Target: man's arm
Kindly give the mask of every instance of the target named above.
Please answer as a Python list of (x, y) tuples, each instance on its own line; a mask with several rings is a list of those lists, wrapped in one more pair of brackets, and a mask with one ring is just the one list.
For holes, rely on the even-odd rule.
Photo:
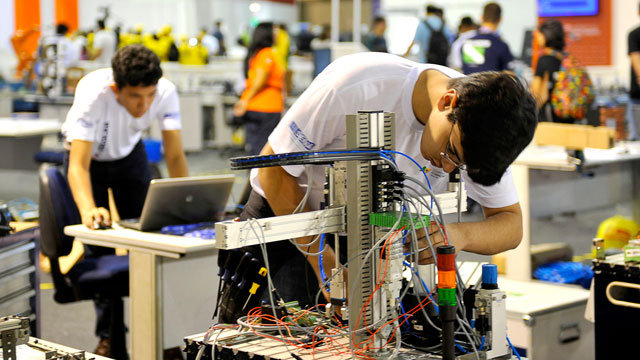
[[(491, 255), (515, 248), (519, 245), (523, 235), (522, 222), (522, 215), (519, 203), (499, 208), (491, 208), (483, 207), (485, 219), (478, 222), (455, 223), (447, 225), (447, 232), (451, 244), (455, 246), (457, 251), (462, 250), (478, 254)], [(434, 225), (430, 229), (431, 242), (435, 245), (440, 245), (444, 243), (442, 236)], [(434, 262), (429, 250), (421, 251), (419, 264), (426, 264)], [(425, 237), (419, 233), (419, 247), (423, 248), (427, 246)]]
[(549, 77), (549, 73), (545, 72), (543, 77), (538, 76), (534, 76), (533, 80), (531, 84), (530, 90), (535, 99), (537, 104), (537, 108), (539, 109), (547, 102), (549, 94), (548, 95)]
[(640, 52), (633, 52), (629, 54), (631, 62), (632, 67), (636, 75), (636, 78), (639, 85), (640, 85)]
[(162, 135), (166, 161), (170, 176), (171, 178), (180, 177), (184, 177), (188, 176), (188, 168), (185, 154), (183, 149), (180, 130), (163, 130)]
[(109, 211), (102, 207), (97, 208), (93, 197), (89, 168), (91, 161), (91, 155), (93, 143), (88, 141), (80, 140), (73, 140), (71, 143), (71, 148), (69, 156), (68, 182), (76, 204), (81, 215), (82, 223), (90, 229), (94, 229), (94, 222), (110, 226), (111, 222)]
[(407, 57), (409, 54), (411, 50), (415, 43), (415, 39), (414, 39), (409, 46), (405, 52), (402, 56), (405, 57)]
[[(301, 201), (304, 195), (295, 178), (284, 170), (281, 166), (262, 168), (258, 169), (258, 179), (265, 194), (266, 199), (276, 216), (291, 214)], [(335, 254), (331, 248), (327, 246), (327, 250), (323, 254), (323, 264), (325, 269), (332, 269), (335, 265)], [(320, 275), (319, 256), (309, 256), (308, 260), (314, 271), (319, 285), (322, 284)], [(318, 240), (315, 243), (305, 248), (306, 252), (316, 253), (320, 251)], [(263, 149), (260, 155), (270, 155), (275, 153), (268, 142)], [(298, 244), (303, 245), (310, 243), (314, 237), (304, 237), (296, 239)]]

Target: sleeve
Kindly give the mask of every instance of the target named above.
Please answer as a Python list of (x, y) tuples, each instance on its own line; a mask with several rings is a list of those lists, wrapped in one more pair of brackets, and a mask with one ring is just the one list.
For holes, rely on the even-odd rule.
[(512, 70), (513, 68), (513, 64), (514, 58), (507, 44), (503, 42), (502, 41), (503, 51), (503, 55), (501, 59), (501, 70)]
[(547, 55), (539, 57), (537, 64), (535, 74), (534, 76), (543, 77), (545, 72), (551, 74), (553, 71), (553, 63), (554, 57)]
[(509, 206), (515, 204), (519, 201), (517, 192), (510, 166), (505, 172), (499, 182), (491, 186), (484, 186), (476, 183), (471, 180), (466, 171), (463, 171), (462, 174), (468, 196), (476, 201), (482, 206), (490, 208), (499, 208)]
[(68, 141), (76, 140), (81, 140), (93, 142), (96, 141), (96, 137), (98, 122), (104, 115), (105, 111), (106, 103), (100, 96), (100, 91), (91, 86), (91, 79), (83, 78), (78, 84), (76, 88), (73, 104), (68, 113), (65, 123), (63, 124), (62, 131)]
[(179, 99), (175, 86), (172, 83), (165, 79), (160, 79), (166, 81), (168, 88), (160, 100), (161, 104), (158, 115), (160, 123), (161, 130), (181, 130), (181, 121)]
[(631, 53), (640, 51), (640, 28), (631, 32), (628, 38), (628, 54), (632, 54)]
[(270, 73), (275, 61), (274, 60), (274, 54), (271, 48), (266, 48), (259, 51), (255, 56), (252, 62), (251, 66), (255, 69), (260, 68), (269, 73)]
[(420, 20), (417, 27), (414, 38), (414, 42), (419, 44), (421, 48), (421, 52), (422, 51), (425, 45), (425, 39), (427, 36), (428, 29), (424, 23), (424, 21)]
[[(320, 86), (313, 88), (309, 88), (294, 104), (287, 112), (269, 137), (268, 141), (275, 153), (282, 153), (303, 151), (322, 150), (331, 147), (331, 143), (346, 134), (346, 128), (344, 118), (345, 110), (339, 97), (331, 86)], [(304, 170), (304, 166), (287, 166), (283, 168), (294, 177), (300, 176)]]
[(105, 37), (103, 35), (105, 34), (100, 33), (96, 33), (96, 34), (94, 37), (93, 45), (94, 49), (102, 49), (104, 46)]

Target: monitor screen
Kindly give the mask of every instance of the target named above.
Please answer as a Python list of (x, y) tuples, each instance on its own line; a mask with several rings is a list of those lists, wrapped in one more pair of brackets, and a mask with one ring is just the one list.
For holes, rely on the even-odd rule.
[(589, 16), (598, 14), (598, 6), (599, 0), (537, 0), (538, 8), (538, 16), (543, 17), (566, 16)]

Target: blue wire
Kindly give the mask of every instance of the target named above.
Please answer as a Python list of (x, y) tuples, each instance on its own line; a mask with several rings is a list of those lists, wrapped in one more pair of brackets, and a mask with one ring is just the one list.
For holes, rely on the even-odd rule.
[(478, 350), (482, 350), (484, 346), (485, 342), (485, 337), (483, 337), (485, 336), (481, 337), (481, 343), (478, 349)]
[(460, 346), (457, 342), (455, 342), (455, 346), (464, 353), (466, 353), (464, 354), (468, 353), (465, 349)]
[(431, 189), (430, 181), (429, 180), (425, 171), (424, 172), (424, 168), (419, 165), (413, 158), (401, 152), (389, 150), (383, 150), (380, 152), (384, 153), (389, 152), (387, 153), (397, 154), (401, 155), (412, 161), (420, 170), (420, 171), (424, 176), (427, 182), (429, 189)]
[[(401, 155), (405, 157), (411, 161), (417, 166), (420, 171), (424, 176), (427, 182), (428, 188), (432, 189), (429, 179), (425, 171), (424, 172), (424, 167), (422, 167), (411, 157), (401, 152), (389, 150), (381, 150), (381, 152), (387, 152)], [(433, 197), (431, 197), (430, 204), (431, 209), (433, 209)]]
[[(327, 278), (324, 270), (323, 263), (323, 256), (322, 251), (319, 255), (319, 266), (320, 274), (322, 282), (326, 288), (327, 292), (330, 292), (329, 283), (327, 283)], [(325, 235), (326, 234), (322, 233), (320, 239), (319, 247), (321, 252), (323, 248), (324, 250), (324, 241)]]
[[(430, 292), (426, 284), (417, 271), (413, 269), (413, 268), (407, 261), (403, 261), (403, 264), (411, 269), (411, 270), (418, 278), (421, 282), (427, 294), (431, 293)], [(439, 313), (439, 308), (432, 295), (429, 296), (436, 310), (436, 313)]]
[(510, 340), (507, 335), (507, 340), (514, 353), (519, 360), (521, 360), (521, 358), (518, 352), (515, 347), (514, 347), (510, 341)]

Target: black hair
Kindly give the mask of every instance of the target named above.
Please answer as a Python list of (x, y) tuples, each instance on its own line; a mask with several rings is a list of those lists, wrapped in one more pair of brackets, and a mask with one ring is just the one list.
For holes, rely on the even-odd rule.
[(545, 39), (545, 46), (553, 49), (559, 51), (563, 51), (566, 45), (565, 40), (565, 34), (562, 23), (558, 20), (554, 19), (548, 19), (540, 26), (539, 30), (543, 35)]
[(462, 18), (460, 22), (460, 26), (464, 26), (469, 27), (475, 26), (475, 24), (470, 16), (466, 16)]
[(537, 124), (536, 102), (527, 88), (515, 76), (502, 72), (481, 72), (464, 77), (449, 79), (448, 87), (456, 90), (458, 96), (456, 104), (449, 116), (449, 120), (460, 125), (463, 156), (469, 175), (474, 182), (487, 186), (493, 185), (499, 181), (509, 165), (516, 159), (519, 154), (532, 140)]
[(250, 59), (261, 50), (264, 48), (272, 47), (274, 42), (273, 35), (273, 22), (264, 22), (257, 25), (253, 32), (250, 45), (249, 43), (247, 54), (244, 61), (244, 69), (245, 77), (248, 77), (249, 63)]
[(139, 44), (124, 46), (116, 52), (111, 61), (114, 79), (118, 89), (122, 89), (126, 86), (147, 86), (156, 85), (163, 74), (160, 64), (160, 60), (154, 52), (144, 46)]
[(69, 30), (68, 26), (64, 23), (59, 23), (56, 27), (56, 34), (59, 35), (65, 35), (67, 34)]
[(382, 16), (377, 16), (373, 18), (372, 24), (373, 26), (377, 25), (379, 23), (386, 22), (385, 18)]
[(431, 4), (426, 6), (426, 13), (429, 14), (433, 13), (437, 13), (438, 9), (439, 8)]
[(501, 6), (495, 3), (489, 3), (487, 4), (486, 4), (483, 10), (483, 21), (489, 22), (494, 24), (499, 22), (501, 19)]
[(97, 25), (99, 29), (105, 29), (106, 25), (105, 26), (105, 21), (101, 19), (97, 21)]

